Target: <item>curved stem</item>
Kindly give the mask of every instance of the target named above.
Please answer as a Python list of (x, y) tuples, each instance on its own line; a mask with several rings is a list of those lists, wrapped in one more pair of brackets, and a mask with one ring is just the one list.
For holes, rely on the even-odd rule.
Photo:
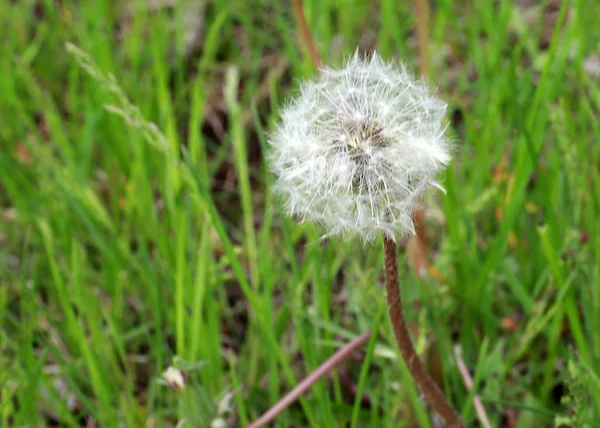
[(420, 361), (412, 342), (403, 313), (401, 293), (399, 288), (396, 246), (395, 242), (384, 236), (385, 268), (385, 280), (388, 311), (394, 334), (402, 356), (416, 384), (433, 410), (440, 415), (448, 427), (466, 427), (459, 414), (446, 399), (441, 390), (429, 375)]
[(298, 27), (301, 33), (301, 36), (310, 56), (311, 60), (317, 69), (322, 65), (322, 60), (316, 46), (310, 30), (306, 21), (301, 0), (292, 0), (292, 3)]

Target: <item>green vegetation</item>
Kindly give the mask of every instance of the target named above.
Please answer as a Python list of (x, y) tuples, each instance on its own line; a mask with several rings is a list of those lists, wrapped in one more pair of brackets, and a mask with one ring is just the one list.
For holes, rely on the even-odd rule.
[[(376, 342), (342, 364), (336, 375), (323, 379), (276, 420), (278, 426), (415, 426), (434, 426), (401, 360), (384, 313), (381, 241), (365, 248), (360, 241), (320, 240), (319, 230), (282, 216), (270, 188), (272, 179), (264, 163), (265, 136), (276, 124), (278, 111), (300, 79), (314, 73), (287, 2), (216, 0), (199, 7), (200, 2), (149, 2), (0, 0), (2, 39), (0, 46), (0, 426), (80, 426), (94, 421), (100, 426), (173, 426), (185, 416), (190, 426), (208, 426), (217, 415), (217, 407), (231, 391), (230, 410), (221, 415), (229, 426), (243, 426), (258, 417), (342, 345), (368, 329), (377, 329)], [(456, 141), (455, 160), (443, 180), (448, 195), (427, 201), (427, 231), (435, 274), (420, 281), (409, 268), (405, 252), (401, 252), (401, 279), (409, 320), (419, 327), (415, 342), (470, 427), (479, 424), (472, 397), (479, 394), (493, 427), (596, 426), (600, 418), (600, 74), (592, 65), (600, 54), (600, 3), (581, 0), (558, 2), (458, 2), (432, 1), (429, 29), (430, 78), (449, 104), (450, 136)], [(306, 17), (324, 59), (340, 65), (357, 47), (401, 58), (416, 71), (415, 11), (409, 1), (306, 0)], [(185, 391), (170, 389), (158, 380), (173, 363), (189, 374)], [(454, 354), (456, 343), (475, 382), (471, 392), (465, 387)]]

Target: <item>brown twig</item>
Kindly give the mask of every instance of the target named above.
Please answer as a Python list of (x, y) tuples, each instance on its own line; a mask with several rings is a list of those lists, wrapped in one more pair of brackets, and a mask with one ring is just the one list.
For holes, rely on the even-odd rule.
[[(455, 345), (454, 350), (455, 356), (461, 376), (466, 387), (470, 391), (473, 386), (473, 381), (464, 361), (462, 357), (461, 349), (459, 345)], [(473, 398), (473, 403), (476, 410), (477, 415), (481, 423), (484, 428), (491, 428), (492, 426), (490, 422), (486, 412), (479, 395), (475, 395)]]
[(429, 35), (428, 31), (429, 21), (429, 9), (428, 0), (415, 0), (415, 5), (417, 20), (416, 27), (419, 58), (419, 70), (421, 75), (425, 76), (429, 74), (429, 64), (428, 45)]
[(372, 333), (370, 331), (362, 334), (349, 343), (345, 345), (301, 382), (277, 403), (257, 420), (248, 426), (248, 428), (257, 428), (265, 426), (309, 389), (321, 378), (331, 372), (334, 367), (346, 359), (349, 355), (368, 341), (371, 337)]
[(399, 286), (396, 243), (388, 237), (384, 237), (385, 269), (385, 279), (388, 310), (394, 334), (402, 356), (415, 382), (434, 411), (438, 413), (450, 428), (466, 427), (459, 415), (446, 399), (441, 390), (426, 371), (415, 350), (406, 324), (402, 306), (402, 300)]
[(310, 56), (312, 61), (316, 68), (320, 68), (322, 64), (322, 60), (314, 42), (311, 32), (307, 24), (305, 17), (301, 0), (292, 0), (293, 7), (296, 21), (299, 29), (301, 33), (301, 36)]
[[(411, 248), (409, 255), (413, 255), (409, 259), (417, 277), (421, 278), (426, 272), (429, 266), (428, 255), (428, 243), (425, 231), (424, 211), (420, 209), (415, 212), (414, 218), (416, 235), (412, 237), (408, 247)], [(428, 0), (415, 0), (417, 41), (419, 64), (419, 71), (422, 76), (427, 76), (429, 72), (428, 40), (429, 10)]]

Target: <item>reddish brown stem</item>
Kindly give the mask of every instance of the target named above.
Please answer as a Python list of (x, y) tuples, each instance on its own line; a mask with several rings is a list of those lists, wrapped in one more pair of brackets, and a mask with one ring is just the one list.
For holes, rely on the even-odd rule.
[(416, 384), (433, 410), (440, 415), (448, 427), (455, 428), (466, 426), (455, 409), (451, 406), (438, 386), (428, 374), (420, 360), (413, 345), (406, 323), (403, 311), (401, 295), (399, 285), (396, 246), (395, 242), (384, 236), (385, 270), (385, 279), (388, 310), (394, 334), (402, 356)]
[[(429, 34), (428, 30), (429, 24), (429, 7), (428, 0), (415, 0), (416, 18), (416, 28), (418, 48), (419, 70), (422, 76), (429, 76), (429, 63), (428, 46)], [(418, 209), (415, 214), (414, 219), (416, 235), (411, 238), (411, 245), (415, 247), (411, 252), (413, 256), (410, 259), (411, 264), (419, 278), (422, 278), (429, 266), (428, 257), (428, 244), (425, 229), (424, 213), (423, 209)]]
[(427, 76), (429, 73), (428, 39), (429, 39), (428, 29), (429, 23), (429, 7), (428, 0), (416, 0), (415, 2), (417, 21), (416, 29), (417, 31), (417, 37), (419, 56), (419, 70), (422, 76)]
[(248, 428), (259, 428), (265, 426), (309, 389), (320, 379), (332, 371), (334, 367), (343, 361), (353, 352), (360, 347), (370, 339), (372, 333), (369, 331), (359, 336), (349, 343), (345, 345), (314, 371), (270, 409), (257, 420), (248, 426)]
[(295, 16), (299, 30), (300, 30), (302, 39), (307, 49), (312, 61), (316, 68), (321, 67), (322, 61), (313, 39), (309, 28), (306, 21), (301, 0), (292, 0), (293, 7)]

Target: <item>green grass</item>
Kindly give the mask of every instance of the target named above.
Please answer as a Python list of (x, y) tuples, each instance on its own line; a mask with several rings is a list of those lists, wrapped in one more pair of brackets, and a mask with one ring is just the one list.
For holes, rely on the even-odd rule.
[[(193, 12), (179, 1), (176, 7), (149, 11), (144, 2), (134, 2), (126, 17), (120, 2), (4, 1), (0, 1), (0, 23), (4, 29), (0, 52), (0, 426), (79, 426), (93, 420), (101, 426), (172, 426), (184, 416), (191, 426), (208, 426), (224, 393), (234, 392), (226, 423), (241, 427), (257, 417), (347, 341), (373, 327), (379, 334), (364, 350), (364, 358), (346, 361), (343, 371), (318, 383), (296, 404), (279, 416), (276, 426), (434, 426), (396, 350), (388, 320), (378, 321), (384, 307), (381, 242), (365, 247), (359, 241), (319, 240), (319, 231), (282, 216), (270, 187), (273, 180), (263, 162), (265, 137), (275, 126), (279, 109), (296, 88), (298, 80), (315, 72), (299, 39), (288, 2), (213, 1)], [(453, 2), (446, 0), (432, 4), (429, 47), (432, 79), (449, 105), (450, 135), (456, 143), (455, 160), (443, 180), (448, 194), (427, 202), (433, 263), (444, 279), (417, 280), (401, 252), (401, 282), (407, 303), (407, 318), (421, 326), (416, 342), (420, 351), (439, 355), (438, 368), (446, 393), (472, 427), (478, 424), (471, 397), (478, 393), (495, 428), (514, 416), (518, 427), (552, 426), (556, 416), (576, 426), (592, 426), (600, 420), (600, 96), (599, 78), (585, 72), (583, 62), (598, 51), (600, 2), (566, 1), (555, 15), (560, 25), (543, 18), (543, 2), (526, 10), (509, 1)], [(307, 19), (326, 62), (341, 65), (357, 45), (402, 59), (416, 70), (415, 15), (409, 1), (304, 1)], [(189, 375), (188, 389), (174, 392), (157, 381), (174, 359)], [(201, 47), (186, 52), (184, 19), (202, 14)], [(459, 343), (475, 384), (471, 392), (465, 388), (452, 352)], [(80, 66), (81, 54), (69, 54), (66, 42), (80, 47), (97, 66), (95, 78)], [(366, 394), (370, 409), (348, 393), (348, 380)], [(512, 330), (502, 326), (506, 318), (517, 320)], [(420, 311), (409, 303), (417, 299), (424, 303)]]

